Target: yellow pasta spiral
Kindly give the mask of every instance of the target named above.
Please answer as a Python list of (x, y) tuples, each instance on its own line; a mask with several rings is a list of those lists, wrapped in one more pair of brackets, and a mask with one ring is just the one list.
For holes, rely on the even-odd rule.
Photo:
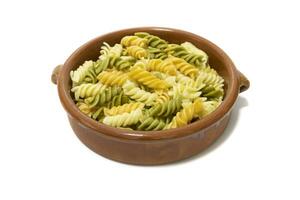
[(159, 95), (158, 96), (155, 102), (158, 103), (164, 103), (170, 100), (170, 97), (167, 92), (163, 91), (159, 91), (155, 93)]
[(145, 105), (145, 104), (138, 102), (134, 102), (136, 103), (130, 103), (124, 104), (120, 106), (115, 106), (110, 109), (106, 108), (104, 110), (104, 114), (107, 116), (111, 116), (125, 113), (129, 113), (134, 110), (139, 109), (143, 109)]
[(130, 46), (126, 48), (126, 53), (129, 55), (134, 57), (138, 59), (146, 58), (148, 55), (148, 54), (147, 50), (141, 47), (137, 46)]
[(199, 70), (195, 67), (187, 62), (183, 59), (172, 56), (165, 60), (172, 62), (179, 71), (185, 75), (190, 77), (194, 79), (198, 74), (199, 72)]
[(124, 83), (128, 78), (127, 74), (123, 72), (115, 70), (111, 71), (104, 71), (100, 73), (97, 77), (97, 78), (102, 84), (110, 86), (122, 86)]
[(121, 44), (126, 47), (133, 46), (138, 46), (144, 48), (148, 47), (147, 46), (147, 41), (146, 39), (135, 36), (126, 36), (121, 39)]
[(130, 72), (128, 73), (129, 77), (138, 82), (145, 85), (150, 88), (159, 89), (166, 89), (170, 86), (165, 81), (161, 80), (147, 71), (139, 67), (135, 66), (134, 66)]
[(77, 102), (76, 105), (79, 109), (80, 111), (87, 115), (91, 117), (93, 113), (90, 107), (86, 103), (82, 102)]
[(176, 75), (176, 67), (173, 63), (168, 60), (155, 59), (151, 59), (147, 64), (147, 70), (150, 71), (157, 71), (165, 73), (172, 76)]
[(194, 118), (199, 116), (203, 109), (203, 103), (201, 99), (199, 98), (197, 98), (193, 103), (188, 105), (185, 107), (179, 112), (176, 115), (172, 120), (170, 124), (166, 127), (169, 128), (176, 128), (181, 127), (186, 125)]

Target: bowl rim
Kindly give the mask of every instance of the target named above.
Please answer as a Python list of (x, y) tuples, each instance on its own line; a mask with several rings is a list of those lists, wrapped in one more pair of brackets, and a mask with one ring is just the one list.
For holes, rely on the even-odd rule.
[[(194, 133), (205, 130), (220, 120), (230, 111), (236, 100), (239, 92), (239, 80), (236, 68), (232, 61), (229, 57), (223, 50), (213, 43), (206, 39), (193, 33), (173, 28), (159, 27), (137, 27), (133, 28), (123, 29), (102, 35), (101, 35), (87, 42), (74, 51), (65, 62), (62, 67), (59, 74), (57, 84), (60, 100), (69, 117), (76, 119), (80, 124), (94, 130), (95, 134), (110, 136), (121, 139), (140, 140), (149, 140), (170, 139), (188, 136)], [(228, 66), (229, 77), (232, 81), (230, 85), (228, 85), (226, 96), (219, 107), (213, 112), (203, 118), (185, 126), (178, 128), (156, 131), (142, 131), (122, 129), (113, 127), (100, 123), (81, 112), (77, 107), (71, 97), (70, 92), (65, 89), (70, 80), (69, 69), (73, 67), (69, 63), (90, 45), (103, 37), (112, 36), (115, 34), (119, 34), (123, 32), (139, 32), (141, 31), (158, 31), (173, 32), (181, 34), (201, 40), (205, 42), (208, 48), (212, 49), (222, 57), (222, 62)]]

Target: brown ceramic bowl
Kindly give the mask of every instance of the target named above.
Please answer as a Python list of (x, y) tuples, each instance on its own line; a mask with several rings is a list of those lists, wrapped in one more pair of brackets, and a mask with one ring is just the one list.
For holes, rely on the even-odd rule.
[[(229, 120), (231, 111), (239, 93), (248, 89), (250, 83), (245, 76), (237, 70), (231, 60), (221, 49), (211, 42), (197, 35), (180, 30), (167, 28), (153, 27), (142, 27), (122, 30), (103, 35), (88, 42), (77, 49), (67, 60), (63, 65), (57, 67), (53, 72), (52, 77), (52, 82), (57, 83), (60, 100), (68, 115), (69, 121), (75, 133), (82, 142), (93, 151), (103, 156), (117, 161), (134, 164), (150, 165), (161, 164), (172, 162), (187, 158), (202, 151), (212, 144), (223, 132)], [(225, 97), (223, 102), (215, 111), (204, 118), (188, 125), (184, 127), (160, 131), (134, 131), (119, 129), (102, 124), (90, 118), (82, 113), (76, 106), (70, 94), (71, 81), (69, 75), (71, 70), (75, 69), (85, 61), (90, 59), (95, 60), (98, 58), (101, 44), (105, 41), (111, 44), (118, 43), (123, 36), (132, 34), (140, 31), (144, 31), (162, 38), (172, 43), (181, 43), (187, 41), (191, 42), (206, 52), (209, 56), (209, 62), (225, 80)]]

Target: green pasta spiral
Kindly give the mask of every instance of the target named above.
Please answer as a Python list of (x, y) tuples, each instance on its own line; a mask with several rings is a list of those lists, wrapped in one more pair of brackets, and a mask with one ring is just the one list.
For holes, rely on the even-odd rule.
[(171, 44), (166, 48), (165, 52), (166, 51), (170, 54), (176, 57), (184, 59), (187, 62), (197, 67), (199, 67), (203, 66), (203, 56), (197, 54), (191, 53), (184, 48), (183, 46), (175, 44)]
[(224, 95), (224, 91), (221, 89), (216, 88), (212, 86), (208, 85), (209, 86), (205, 86), (201, 91), (202, 91), (202, 96), (205, 97), (209, 98), (210, 99), (217, 99), (223, 96)]
[(155, 48), (162, 49), (162, 50), (167, 48), (168, 44), (168, 42), (162, 39), (157, 36), (155, 36), (145, 32), (138, 32), (134, 34), (136, 35), (134, 36), (137, 36), (141, 38), (147, 39), (148, 46)]
[(122, 56), (120, 57), (112, 57), (110, 60), (110, 64), (111, 66), (116, 68), (118, 70), (125, 70), (129, 68), (135, 64), (136, 60), (134, 57), (130, 56)]
[(91, 117), (96, 120), (99, 121), (103, 120), (101, 119), (104, 118), (104, 112), (103, 114), (104, 108), (105, 107), (100, 107), (97, 109), (96, 110), (92, 115)]
[(130, 99), (129, 98), (128, 96), (124, 95), (124, 94), (123, 90), (119, 95), (113, 97), (106, 105), (107, 108), (110, 108), (114, 106), (118, 106), (128, 103)]
[(136, 128), (139, 130), (149, 131), (151, 130), (155, 131), (164, 129), (166, 125), (166, 122), (165, 124), (164, 120), (156, 118), (150, 117), (145, 117), (145, 118), (141, 120), (141, 124)]
[(148, 47), (149, 57), (152, 59), (161, 59), (163, 60), (169, 57), (168, 56), (167, 52), (165, 52), (165, 51), (158, 48), (150, 47)]
[(116, 86), (112, 86), (114, 87), (109, 87), (104, 90), (104, 92), (100, 93), (95, 96), (86, 98), (85, 100), (85, 104), (86, 103), (92, 108), (94, 107), (103, 105), (109, 101), (110, 101), (117, 95), (121, 93), (121, 88)]
[(175, 98), (177, 99), (173, 99), (167, 102), (154, 105), (153, 107), (149, 109), (149, 114), (150, 116), (161, 117), (167, 117), (177, 112), (181, 109), (182, 100), (179, 98)]
[(108, 57), (106, 57), (101, 60), (97, 60), (94, 65), (94, 68), (95, 72), (97, 75), (103, 71), (104, 71), (108, 68), (110, 63), (110, 58)]

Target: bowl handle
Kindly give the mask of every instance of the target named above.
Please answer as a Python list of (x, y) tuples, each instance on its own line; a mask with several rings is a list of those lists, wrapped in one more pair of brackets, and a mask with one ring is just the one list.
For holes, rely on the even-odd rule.
[(250, 87), (250, 83), (248, 79), (247, 79), (245, 75), (238, 70), (237, 71), (239, 79), (240, 94), (241, 93), (245, 91)]
[(52, 72), (51, 79), (52, 83), (57, 84), (58, 76), (59, 78), (59, 73), (61, 69), (62, 65), (59, 65), (55, 67)]

